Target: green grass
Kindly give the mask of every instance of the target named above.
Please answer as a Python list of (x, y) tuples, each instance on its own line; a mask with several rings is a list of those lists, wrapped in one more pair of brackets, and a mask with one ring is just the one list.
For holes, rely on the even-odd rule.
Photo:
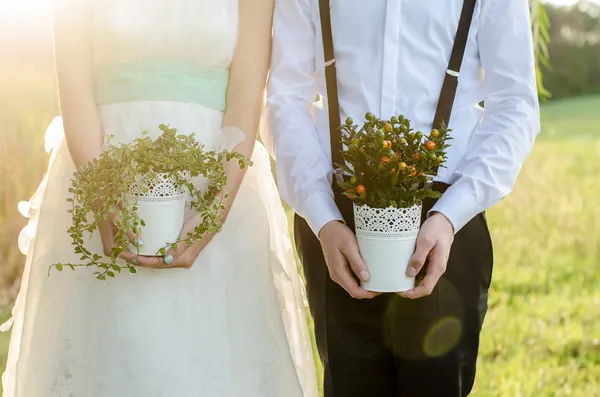
[(582, 140), (598, 140), (600, 136), (600, 95), (559, 100), (545, 104), (543, 107), (542, 123), (544, 127), (544, 131), (539, 140), (563, 140), (567, 139)]
[[(478, 375), (473, 397), (526, 397), (565, 396), (588, 397), (600, 396), (600, 224), (600, 209), (597, 198), (600, 177), (600, 96), (571, 99), (543, 105), (543, 132), (531, 157), (526, 164), (512, 195), (487, 213), (495, 246), (495, 272), (490, 298), (490, 307), (482, 336)], [(17, 233), (25, 222), (16, 211), (17, 201), (29, 199), (43, 174), (47, 161), (43, 148), (43, 132), (56, 110), (53, 80), (48, 72), (21, 73), (19, 78), (1, 78), (10, 75), (0, 70), (0, 156), (0, 257), (0, 304), (4, 303), (6, 313), (15, 294), (23, 259), (16, 249)], [(0, 364), (4, 363), (9, 337), (4, 333), (0, 338)]]
[(489, 212), (489, 220), (496, 249), (494, 281), (490, 296), (490, 307), (482, 337), (479, 372), (475, 396), (600, 396), (600, 315), (600, 269), (598, 265), (600, 245), (600, 210), (596, 204), (600, 171), (600, 147), (590, 151), (590, 146), (568, 141), (545, 142), (541, 139), (527, 164), (511, 197)]

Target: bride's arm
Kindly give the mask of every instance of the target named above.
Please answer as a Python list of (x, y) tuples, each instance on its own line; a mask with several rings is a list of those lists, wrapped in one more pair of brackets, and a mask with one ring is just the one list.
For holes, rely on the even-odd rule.
[[(223, 122), (224, 128), (231, 127), (239, 129), (244, 134), (244, 140), (232, 149), (249, 157), (251, 157), (257, 137), (267, 75), (270, 61), (271, 46), (272, 21), (274, 4), (274, 0), (239, 0), (239, 7), (240, 16), (238, 45), (231, 65), (229, 85), (226, 102), (226, 110)], [(247, 169), (241, 169), (236, 161), (232, 161), (226, 164), (227, 183), (223, 191), (229, 198), (225, 203), (226, 210), (223, 215), (225, 219), (239, 188)]]
[[(251, 158), (257, 136), (267, 75), (270, 61), (272, 23), (274, 0), (239, 0), (239, 30), (237, 47), (231, 66), (223, 125), (224, 130), (237, 131), (244, 139), (232, 149)], [(144, 257), (137, 258), (137, 263), (141, 266), (156, 268), (190, 268), (200, 253), (214, 237), (215, 233), (208, 233), (188, 247), (182, 242), (177, 251), (170, 250), (163, 259)], [(220, 211), (222, 221), (226, 221), (247, 169), (240, 169), (237, 160), (225, 163), (225, 172), (227, 176), (227, 182), (222, 192), (228, 199), (224, 201), (224, 210)], [(202, 219), (192, 218), (187, 222), (182, 231), (181, 235), (184, 239)]]
[[(95, 158), (99, 157), (103, 149), (104, 134), (96, 104), (94, 92), (92, 61), (91, 29), (92, 23), (92, 0), (55, 0), (54, 17), (54, 50), (60, 100), (60, 105), (65, 137), (70, 154), (77, 168), (82, 167)], [(99, 221), (98, 226), (105, 255), (110, 256), (114, 242), (114, 235), (112, 225), (115, 214), (110, 213), (107, 220)], [(127, 252), (120, 255), (127, 260), (134, 255)], [(135, 241), (135, 237), (131, 231), (128, 234), (131, 241)]]
[(92, 14), (91, 1), (85, 0), (55, 0), (54, 19), (54, 43), (55, 59), (60, 99), (60, 105), (63, 121), (66, 141), (73, 160), (76, 166), (80, 167), (100, 155), (103, 144), (103, 133), (94, 95), (92, 64), (91, 25), (91, 18)]

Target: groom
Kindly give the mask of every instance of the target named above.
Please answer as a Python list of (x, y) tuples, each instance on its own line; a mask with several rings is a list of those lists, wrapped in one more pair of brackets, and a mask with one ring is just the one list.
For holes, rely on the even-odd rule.
[[(273, 51), (268, 96), (270, 132), (264, 139), (276, 155), (278, 180), (282, 196), (296, 210), (295, 235), (298, 252), (304, 266), (319, 351), (325, 367), (325, 397), (456, 397), (468, 395), (473, 387), (481, 326), (485, 316), (492, 269), (492, 247), (484, 212), (509, 193), (540, 129), (528, 0), (280, 0), (275, 5)], [(448, 153), (447, 168), (440, 169), (432, 188), (444, 193), (441, 199), (424, 202), (423, 224), (408, 272), (409, 276), (419, 275), (419, 285), (410, 292), (376, 296), (360, 287), (359, 280), (369, 279), (368, 269), (361, 258), (353, 231), (352, 205), (334, 185), (332, 163), (340, 160), (338, 121), (348, 116), (361, 121), (367, 111), (385, 119), (402, 114), (411, 120), (414, 128), (426, 132), (448, 121), (454, 139)], [(313, 101), (319, 93), (321, 101)]]

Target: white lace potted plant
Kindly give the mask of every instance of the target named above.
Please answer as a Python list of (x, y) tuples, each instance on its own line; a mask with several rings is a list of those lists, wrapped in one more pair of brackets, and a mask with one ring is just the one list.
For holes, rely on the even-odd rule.
[[(216, 232), (221, 226), (219, 211), (225, 198), (220, 194), (227, 180), (224, 168), (224, 161), (238, 161), (241, 168), (251, 165), (249, 159), (239, 153), (224, 151), (205, 151), (204, 146), (191, 135), (178, 134), (176, 129), (161, 124), (162, 134), (153, 141), (146, 132), (131, 142), (117, 146), (109, 145), (99, 158), (79, 169), (72, 178), (71, 197), (67, 199), (71, 206), (72, 224), (68, 230), (76, 254), (80, 255), (80, 263), (61, 263), (51, 266), (59, 271), (69, 267), (73, 270), (79, 267), (93, 268), (95, 277), (102, 281), (114, 276), (124, 269), (135, 275), (136, 267), (119, 259), (120, 254), (129, 249), (141, 255), (152, 256), (163, 256), (169, 248), (176, 249), (178, 244), (183, 241), (189, 246), (207, 232)], [(114, 221), (115, 241), (110, 257), (89, 250), (84, 243), (84, 235), (95, 233), (99, 222), (110, 218)], [(198, 213), (203, 221), (187, 236), (181, 237), (180, 233), (184, 222), (186, 206)], [(134, 243), (143, 235), (143, 244), (132, 244), (130, 232), (134, 234)], [(205, 179), (201, 187), (191, 182), (198, 178)]]
[(409, 261), (414, 252), (421, 221), (422, 201), (427, 198), (439, 198), (441, 194), (426, 187), (427, 177), (437, 167), (444, 166), (449, 130), (445, 127), (440, 130), (434, 129), (427, 135), (411, 129), (410, 121), (403, 116), (393, 117), (389, 120), (382, 120), (368, 112), (363, 126), (355, 125), (351, 118), (346, 119), (345, 125), (341, 126), (344, 146), (343, 156), (346, 163), (338, 166), (345, 179), (338, 183), (345, 195), (354, 202), (356, 234), (361, 254), (369, 269), (371, 276), (369, 281), (363, 283), (363, 288), (376, 292), (400, 292), (414, 288), (415, 279), (407, 276), (406, 272)]

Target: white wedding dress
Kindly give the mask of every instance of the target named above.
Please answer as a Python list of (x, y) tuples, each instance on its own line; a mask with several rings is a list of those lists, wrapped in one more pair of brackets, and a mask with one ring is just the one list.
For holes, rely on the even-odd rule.
[[(66, 232), (71, 222), (66, 201), (74, 168), (63, 134), (61, 120), (57, 117), (46, 132), (46, 147), (52, 153), (48, 172), (32, 200), (19, 209), (31, 220), (20, 236), (20, 248), (27, 256), (21, 290), (13, 312), (11, 342), (6, 371), (3, 376), (4, 397), (317, 397), (316, 379), (302, 290), (288, 234), (287, 221), (271, 174), (268, 153), (259, 143), (253, 156), (254, 166), (249, 169), (224, 228), (204, 250), (191, 270), (160, 270), (140, 269), (137, 275), (122, 274), (106, 282), (97, 281), (86, 269), (47, 273), (51, 264), (78, 261)], [(95, 70), (130, 63), (183, 64), (226, 71), (234, 54), (237, 38), (238, 0), (90, 0), (94, 2), (93, 47)], [(133, 140), (144, 128), (157, 137), (159, 123), (169, 124), (183, 133), (194, 133), (210, 149), (219, 147), (223, 112), (191, 101), (177, 101), (170, 97), (107, 103), (98, 108), (106, 135), (114, 135), (113, 144)], [(97, 232), (85, 243), (93, 252), (103, 253)]]

